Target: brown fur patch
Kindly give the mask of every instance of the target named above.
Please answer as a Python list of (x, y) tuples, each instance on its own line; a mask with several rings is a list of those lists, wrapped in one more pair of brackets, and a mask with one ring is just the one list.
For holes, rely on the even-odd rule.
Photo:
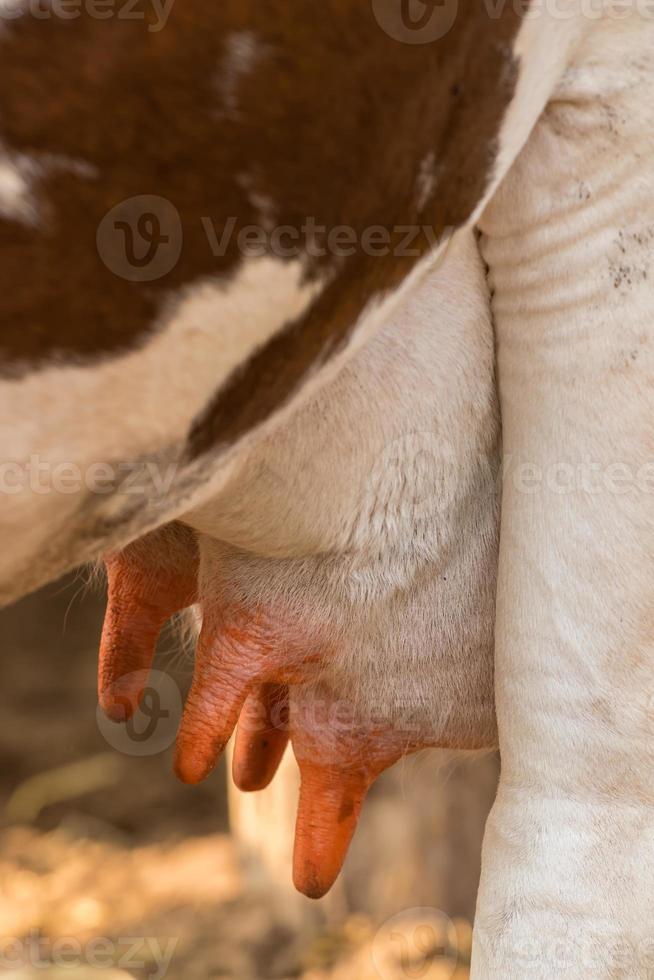
[[(509, 4), (500, 18), (491, 19), (482, 0), (472, 0), (460, 9), (453, 28), (441, 40), (425, 45), (403, 44), (385, 35), (368, 4), (353, 0), (296, 3), (292, 0), (177, 0), (163, 30), (149, 33), (143, 20), (97, 20), (83, 12), (77, 20), (24, 18), (8, 24), (0, 40), (0, 138), (12, 153), (26, 154), (46, 168), (34, 187), (46, 220), (34, 228), (1, 219), (0, 360), (12, 374), (58, 359), (82, 361), (135, 348), (151, 333), (163, 304), (178, 289), (210, 274), (229, 280), (241, 262), (235, 234), (224, 257), (213, 256), (200, 218), (209, 216), (218, 228), (231, 216), (237, 217), (237, 229), (261, 220), (242, 177), (247, 175), (258, 195), (273, 203), (276, 224), (300, 228), (309, 216), (328, 228), (348, 224), (359, 237), (367, 227), (426, 224), (434, 233), (463, 224), (480, 199), (491, 173), (500, 123), (512, 95), (515, 75), (510, 49), (521, 20)], [(305, 257), (309, 278), (328, 268), (335, 278), (315, 306), (234, 374), (193, 428), (189, 448), (192, 457), (239, 438), (281, 405), (312, 370), (343, 344), (365, 303), (399, 284), (418, 258), (358, 255), (345, 260)], [(120, 201), (141, 194), (160, 195), (173, 203), (182, 218), (183, 246), (179, 261), (167, 275), (150, 283), (131, 283), (109, 272), (97, 254), (96, 233), (103, 216)], [(218, 82), (231, 38), (238, 30), (251, 32), (259, 56), (239, 80), (237, 110), (225, 103)], [(420, 207), (415, 190), (421, 163), (431, 153), (435, 162), (436, 193)], [(85, 161), (96, 176), (47, 167), (54, 155)], [(141, 0), (134, 9), (151, 17), (151, 5)], [(423, 235), (417, 247), (422, 255), (431, 245)]]

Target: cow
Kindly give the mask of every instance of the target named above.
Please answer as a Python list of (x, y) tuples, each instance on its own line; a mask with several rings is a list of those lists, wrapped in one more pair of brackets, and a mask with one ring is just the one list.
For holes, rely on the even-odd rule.
[[(424, 5), (385, 0), (314, 3), (187, 0), (168, 9), (134, 5), (129, 16), (98, 17), (91, 3), (64, 19), (53, 0), (38, 7), (5, 4), (0, 43), (0, 240), (2, 247), (0, 424), (5, 462), (0, 597), (7, 602), (74, 565), (120, 549), (189, 513), (206, 516), (244, 458), (330, 383), (432, 275), (454, 234), (475, 230), (488, 272), (495, 335), (504, 463), (495, 627), (495, 698), (503, 774), (485, 840), (472, 969), (474, 979), (646, 976), (651, 972), (653, 921), (648, 905), (654, 871), (652, 673), (654, 336), (652, 274), (654, 26), (646, 3), (594, 0)], [(316, 248), (317, 229), (347, 229), (357, 244), (377, 228), (410, 230), (411, 248)], [(251, 228), (303, 230), (299, 247), (244, 249)], [(48, 482), (64, 463), (73, 486), (52, 494)], [(170, 475), (147, 493), (130, 492), (153, 473)]]
[(208, 775), (239, 722), (233, 769), (236, 784), (243, 790), (261, 789), (271, 781), (290, 735), (302, 776), (295, 856), (295, 882), (300, 891), (318, 899), (333, 885), (369, 786), (382, 770), (410, 752), (426, 746), (476, 750), (497, 745), (493, 690), (493, 625), (497, 558), (499, 434), (488, 289), (476, 239), (469, 231), (454, 237), (442, 263), (338, 374), (277, 429), (251, 449), (212, 499), (107, 558), (109, 599), (100, 656), (100, 702), (107, 715), (121, 722), (139, 705), (161, 626), (172, 614), (196, 602), (202, 610), (194, 679), (178, 735), (176, 769), (183, 781), (195, 784)]

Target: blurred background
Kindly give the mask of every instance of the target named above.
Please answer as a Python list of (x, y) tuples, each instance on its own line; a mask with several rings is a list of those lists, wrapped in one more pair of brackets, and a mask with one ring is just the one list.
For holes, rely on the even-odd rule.
[(462, 980), (467, 976), (483, 826), (496, 789), (498, 766), (496, 757), (429, 752), (402, 762), (381, 779), (370, 794), (344, 873), (333, 892), (317, 904), (294, 893), (291, 882), (291, 857), (297, 780), (291, 753), (271, 789), (248, 797), (229, 792), (225, 763), (200, 787), (181, 786), (171, 772), (172, 744), (183, 696), (190, 682), (192, 662), (174, 629), (163, 637), (158, 654), (156, 681), (141, 717), (127, 730), (96, 717), (96, 655), (104, 606), (103, 587), (80, 572), (0, 613), (2, 681), (0, 688), (0, 976), (20, 980), (163, 978), (193, 980), (205, 978), (337, 980)]

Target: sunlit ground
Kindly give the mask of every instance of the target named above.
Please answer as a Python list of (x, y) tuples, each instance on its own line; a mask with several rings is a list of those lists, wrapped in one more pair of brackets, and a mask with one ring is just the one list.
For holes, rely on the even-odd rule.
[[(308, 980), (464, 980), (468, 975), (471, 928), (465, 919), (407, 910), (391, 917), (339, 898), (313, 913), (281, 888), (273, 896), (264, 884), (253, 888), (250, 870), (246, 874), (227, 824), (224, 771), (217, 771), (203, 786), (191, 789), (177, 784), (170, 771), (170, 751), (129, 756), (108, 743), (96, 721), (95, 652), (103, 607), (99, 598), (74, 597), (79, 583), (67, 582), (0, 615), (1, 659), (0, 804), (4, 816), (0, 844), (0, 975), (17, 979), (85, 978), (167, 977), (171, 980), (301, 978)], [(190, 661), (176, 654), (170, 638), (163, 662), (183, 690), (190, 678)], [(392, 906), (393, 878), (385, 882)]]
[(121, 971), (117, 976), (167, 976), (173, 978), (269, 978), (302, 977), (306, 980), (369, 980), (421, 977), (462, 980), (469, 975), (466, 968), (456, 969), (456, 961), (468, 958), (469, 926), (457, 922), (458, 953), (441, 949), (442, 938), (426, 922), (405, 920), (400, 936), (395, 929), (389, 936), (363, 915), (349, 917), (340, 927), (310, 935), (297, 934), (278, 920), (269, 901), (255, 896), (245, 887), (230, 838), (218, 835), (131, 849), (114, 844), (82, 839), (63, 829), (44, 834), (21, 828), (9, 831), (4, 838), (0, 867), (3, 883), (0, 918), (3, 937), (20, 937), (20, 945), (5, 941), (4, 958), (7, 967), (17, 958), (34, 967), (14, 973), (18, 976), (50, 977), (41, 964), (58, 961), (62, 977), (78, 974), (70, 969), (75, 963), (80, 976), (106, 976), (108, 963), (114, 962)]

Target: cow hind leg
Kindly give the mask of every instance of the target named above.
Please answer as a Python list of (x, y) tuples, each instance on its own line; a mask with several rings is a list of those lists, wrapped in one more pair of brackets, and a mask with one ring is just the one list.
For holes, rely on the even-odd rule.
[(473, 964), (474, 980), (650, 978), (654, 959), (654, 916), (651, 900), (654, 871), (654, 269), (654, 175), (652, 166), (654, 71), (653, 29), (634, 15), (624, 22), (600, 25), (588, 41), (483, 220), (483, 249), (490, 271), (498, 340), (498, 369), (506, 457), (496, 633), (496, 690), (502, 764), (500, 790), (487, 827)]

